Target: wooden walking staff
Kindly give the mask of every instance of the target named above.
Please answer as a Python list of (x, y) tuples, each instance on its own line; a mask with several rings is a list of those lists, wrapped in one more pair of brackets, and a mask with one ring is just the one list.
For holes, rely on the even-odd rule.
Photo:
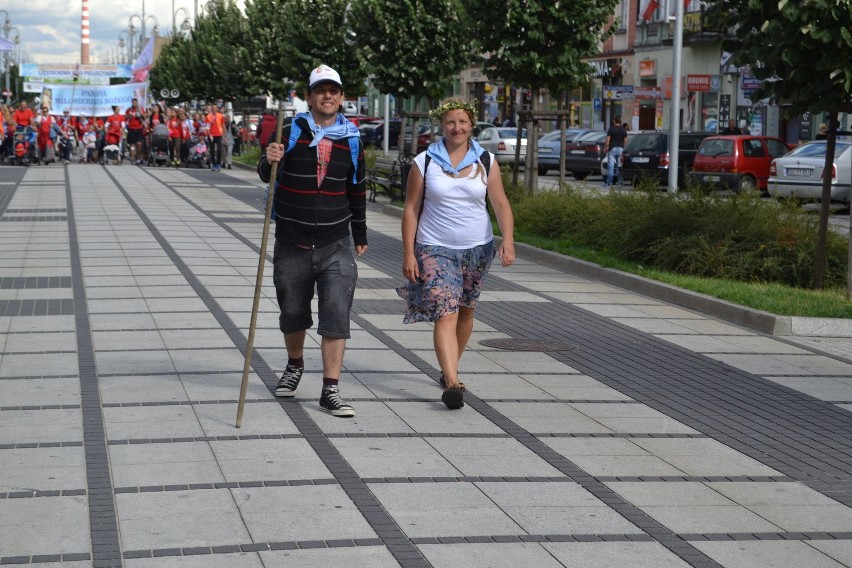
[[(236, 419), (236, 429), (241, 427), (252, 355), (262, 284), (263, 275), (266, 259), (266, 254), (270, 224), (270, 219), (275, 190), (275, 186), (279, 162), (274, 162), (271, 166), (268, 194), (265, 212), (256, 283), (249, 332), (246, 349), (244, 366)], [(277, 125), (274, 141), (280, 144), (284, 118), (284, 112), (279, 110), (277, 118)]]

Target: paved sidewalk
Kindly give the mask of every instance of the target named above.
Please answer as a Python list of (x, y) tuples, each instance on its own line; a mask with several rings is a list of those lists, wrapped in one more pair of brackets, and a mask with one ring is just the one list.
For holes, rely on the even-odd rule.
[(459, 370), (469, 390), (461, 411), (448, 411), (441, 402), (430, 325), (401, 325), (399, 220), (376, 206), (369, 211), (370, 249), (359, 261), (359, 281), (340, 391), (357, 409), (353, 419), (334, 418), (318, 411), (321, 371), (318, 337), (311, 331), (304, 379), (295, 400), (276, 400), (270, 393), (286, 363), (268, 264), (243, 427), (234, 426), (261, 236), (263, 190), (250, 172), (72, 165), (37, 168), (0, 168), (0, 563), (72, 567), (451, 567), (852, 568), (852, 338), (772, 337), (572, 272), (521, 259), (508, 270), (495, 265), (480, 305), (471, 344)]

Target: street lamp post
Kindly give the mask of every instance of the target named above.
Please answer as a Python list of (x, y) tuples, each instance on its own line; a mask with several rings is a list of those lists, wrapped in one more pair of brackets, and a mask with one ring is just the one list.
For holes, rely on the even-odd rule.
[[(118, 46), (122, 49), (127, 48), (121, 56), (122, 63), (127, 63), (130, 58), (130, 47), (131, 39), (130, 35), (127, 30), (122, 30), (119, 35), (119, 41)], [(124, 36), (128, 37), (126, 43), (124, 37)]]
[[(144, 20), (139, 16), (134, 14), (129, 17), (128, 22), (128, 31), (130, 38), (129, 53), (131, 61), (136, 56), (136, 52), (138, 47), (141, 43), (144, 36)], [(140, 35), (140, 39), (138, 42), (134, 42), (134, 38), (137, 34), (137, 31)], [(139, 20), (139, 29), (134, 24), (134, 19)]]
[[(10, 104), (11, 99), (10, 84), (10, 72), (11, 52), (4, 52), (5, 86), (6, 98), (5, 96), (6, 105)], [(4, 16), (3, 31), (5, 40), (9, 39), (11, 31), (15, 30), (15, 42), (16, 44), (20, 42), (20, 38), (17, 29), (11, 23), (8, 12), (5, 10), (0, 10), (0, 11)]]
[(176, 22), (178, 13), (183, 12), (184, 18), (180, 26), (180, 32), (187, 32), (191, 28), (190, 19), (190, 14), (186, 8), (181, 7), (173, 12), (173, 22), (172, 32), (175, 37), (177, 34), (177, 29)]

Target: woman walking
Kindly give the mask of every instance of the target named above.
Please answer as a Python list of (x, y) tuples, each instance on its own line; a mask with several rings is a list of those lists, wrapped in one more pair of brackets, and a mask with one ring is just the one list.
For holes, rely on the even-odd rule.
[[(464, 385), (458, 379), (458, 364), (472, 332), (474, 312), (483, 285), (495, 254), (501, 258), (503, 267), (511, 265), (515, 258), (513, 239), (513, 215), (505, 193), (499, 168), (493, 155), (483, 149), (470, 135), (477, 118), (474, 105), (460, 98), (450, 98), (429, 114), (440, 121), (444, 136), (416, 157), (408, 177), (402, 225), (403, 251), (403, 274), (409, 282), (396, 291), (408, 302), (404, 322), (434, 322), (433, 343), (442, 374), (440, 381), (443, 402), (450, 409), (462, 408)], [(485, 198), (492, 204), (503, 238), (498, 250), (495, 244)]]

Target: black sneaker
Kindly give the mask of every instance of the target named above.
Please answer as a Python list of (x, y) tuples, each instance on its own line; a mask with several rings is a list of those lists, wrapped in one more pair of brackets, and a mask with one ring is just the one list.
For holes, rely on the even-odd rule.
[(288, 364), (275, 390), (275, 396), (280, 397), (293, 397), (303, 374), (304, 368), (291, 365)]
[(334, 416), (345, 417), (352, 417), (355, 413), (353, 407), (340, 398), (339, 390), (337, 386), (323, 386), (320, 402), (321, 411), (327, 412)]

